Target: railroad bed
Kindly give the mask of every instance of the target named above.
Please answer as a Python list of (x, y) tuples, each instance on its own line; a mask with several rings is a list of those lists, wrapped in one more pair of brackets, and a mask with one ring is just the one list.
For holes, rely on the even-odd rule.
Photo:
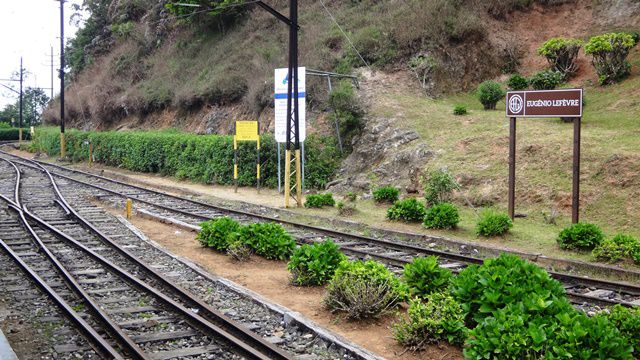
[[(393, 238), (376, 238), (357, 235), (329, 229), (300, 224), (265, 215), (230, 209), (147, 189), (96, 175), (51, 164), (39, 163), (52, 171), (55, 176), (73, 183), (73, 186), (61, 190), (77, 203), (83, 203), (88, 195), (110, 203), (117, 207), (124, 207), (124, 201), (128, 198), (133, 200), (137, 211), (146, 215), (194, 228), (202, 221), (223, 216), (229, 216), (243, 223), (262, 221), (272, 221), (284, 224), (300, 243), (310, 243), (324, 240), (328, 237), (341, 246), (342, 250), (352, 258), (376, 259), (388, 265), (392, 270), (399, 272), (401, 267), (416, 256), (438, 255), (442, 266), (458, 271), (470, 264), (482, 263), (482, 257), (469, 255), (468, 250), (454, 249), (439, 249), (411, 243)], [(597, 310), (601, 307), (616, 304), (628, 306), (640, 306), (640, 287), (632, 284), (588, 278), (550, 270), (551, 275), (563, 283), (570, 299), (578, 307), (588, 311)]]
[[(48, 296), (42, 307), (53, 314), (49, 317), (62, 323), (59, 334), (52, 338), (49, 356), (57, 358), (214, 359), (315, 359), (334, 358), (355, 359), (363, 357), (333, 343), (322, 340), (316, 334), (285, 320), (282, 315), (202, 274), (140, 239), (112, 216), (78, 197), (77, 184), (64, 179), (55, 181), (43, 168), (0, 159), (0, 203), (8, 207), (0, 210), (0, 241), (4, 282), (2, 291), (12, 305), (32, 306), (30, 301)], [(66, 192), (73, 193), (73, 201), (68, 201)], [(32, 282), (24, 282), (25, 273)]]

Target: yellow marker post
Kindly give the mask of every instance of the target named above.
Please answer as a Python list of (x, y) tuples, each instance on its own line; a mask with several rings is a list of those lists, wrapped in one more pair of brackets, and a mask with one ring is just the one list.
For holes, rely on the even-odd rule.
[(19, 131), (19, 145), (21, 144), (23, 137), (23, 130), (20, 126)]
[(127, 199), (126, 202), (125, 206), (126, 212), (126, 217), (127, 219), (131, 219), (132, 215), (132, 211), (133, 205), (132, 199)]
[(92, 167), (93, 161), (93, 145), (90, 141), (89, 146), (89, 167)]
[(291, 161), (291, 152), (289, 149), (285, 150), (285, 171), (284, 184), (285, 208), (289, 208), (290, 198), (290, 188), (291, 184), (290, 177), (291, 171), (290, 173)]
[(65, 157), (65, 134), (61, 132), (60, 137), (60, 157), (63, 158)]

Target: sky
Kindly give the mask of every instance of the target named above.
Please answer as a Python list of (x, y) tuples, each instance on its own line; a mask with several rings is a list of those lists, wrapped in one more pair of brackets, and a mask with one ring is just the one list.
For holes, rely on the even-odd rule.
[[(50, 61), (51, 46), (53, 46), (54, 58), (54, 95), (59, 92), (60, 81), (58, 75), (60, 43), (60, 2), (55, 0), (2, 0), (2, 8), (0, 12), (0, 42), (0, 79), (10, 79), (13, 73), (19, 71), (20, 65), (20, 57), (23, 57), (23, 66), (29, 73), (24, 83), (24, 87), (34, 87), (51, 88), (51, 70)], [(77, 29), (76, 25), (70, 23), (70, 18), (73, 12), (71, 5), (81, 3), (81, 0), (67, 0), (65, 4), (65, 41), (73, 38)], [(17, 100), (17, 94), (0, 86), (0, 110), (6, 105), (13, 103)], [(18, 89), (20, 84), (16, 82), (0, 81), (0, 83)], [(50, 96), (50, 89), (43, 90)]]

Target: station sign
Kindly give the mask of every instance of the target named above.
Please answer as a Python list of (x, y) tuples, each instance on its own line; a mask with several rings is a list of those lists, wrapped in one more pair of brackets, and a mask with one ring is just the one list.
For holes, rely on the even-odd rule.
[(582, 117), (583, 89), (562, 89), (558, 90), (522, 91), (511, 91), (506, 94), (506, 117), (534, 118), (555, 117)]
[[(287, 111), (288, 85), (289, 77), (288, 68), (275, 69), (275, 93), (274, 97), (275, 111), (275, 138), (278, 143), (287, 143), (287, 122), (289, 118)], [(298, 67), (298, 82), (299, 126), (299, 139), (302, 143), (306, 138), (306, 67)], [(292, 100), (292, 113), (295, 109)]]
[(236, 141), (259, 141), (258, 126), (258, 121), (236, 121)]

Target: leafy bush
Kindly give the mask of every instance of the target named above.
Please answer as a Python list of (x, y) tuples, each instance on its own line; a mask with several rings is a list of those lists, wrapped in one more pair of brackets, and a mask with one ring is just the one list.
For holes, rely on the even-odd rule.
[(355, 202), (357, 198), (357, 194), (353, 192), (349, 192), (343, 197), (347, 200), (351, 202)]
[(558, 86), (563, 83), (564, 79), (563, 74), (557, 71), (553, 70), (545, 70), (532, 76), (529, 80), (530, 85), (536, 90), (550, 90), (554, 89)]
[(338, 209), (338, 214), (341, 216), (349, 216), (353, 215), (356, 211), (356, 209), (355, 204), (347, 205), (346, 206), (344, 202), (340, 201), (341, 202), (338, 202), (336, 206)]
[[(4, 141), (19, 140), (19, 128), (0, 128), (0, 141)], [(23, 129), (23, 134), (22, 132), (23, 140), (30, 140), (30, 134), (29, 129)], [(59, 133), (58, 131), (58, 135), (59, 137)]]
[(429, 205), (433, 205), (444, 202), (447, 202), (451, 200), (454, 190), (459, 189), (459, 185), (454, 178), (448, 171), (440, 169), (441, 170), (436, 170), (429, 173), (428, 178), (425, 182), (424, 186), (425, 198)]
[(272, 223), (255, 223), (253, 224), (241, 227), (238, 231), (238, 240), (249, 247), (257, 254), (269, 259), (282, 260), (286, 260), (291, 256), (294, 251), (296, 244), (294, 240), (280, 224)]
[(570, 250), (574, 249), (585, 250), (589, 250), (600, 244), (604, 239), (604, 235), (601, 229), (596, 224), (584, 223), (580, 223), (574, 224), (569, 227), (562, 230), (558, 236), (557, 241), (561, 249)]
[(465, 115), (468, 113), (467, 109), (465, 105), (457, 105), (454, 107), (453, 114), (455, 115), (457, 115), (462, 116), (460, 115)]
[(626, 257), (632, 257), (636, 252), (640, 251), (640, 244), (637, 239), (631, 236), (622, 234), (618, 234), (612, 238), (604, 240), (603, 242), (595, 247), (592, 253), (595, 258), (599, 260), (604, 260), (612, 262), (616, 262), (621, 260)]
[(416, 199), (414, 198), (407, 199), (395, 202), (393, 206), (387, 210), (387, 218), (391, 220), (402, 220), (408, 222), (421, 222), (424, 218), (426, 211), (425, 206)]
[(428, 228), (443, 229), (451, 229), (456, 227), (460, 220), (458, 209), (453, 205), (449, 203), (441, 203), (435, 205), (428, 209), (423, 221), (424, 226)]
[(499, 83), (492, 81), (485, 81), (479, 85), (477, 92), (478, 92), (479, 101), (483, 104), (485, 110), (495, 110), (497, 102), (504, 98), (506, 94)]
[(618, 304), (616, 304), (608, 311), (604, 311), (597, 314), (596, 317), (606, 317), (612, 325), (616, 327), (622, 336), (627, 339), (634, 349), (634, 355), (636, 358), (640, 357), (640, 309), (636, 308), (628, 308)]
[(218, 251), (226, 251), (229, 246), (229, 235), (235, 232), (239, 229), (240, 225), (237, 221), (225, 216), (217, 219), (207, 221), (200, 224), (201, 229), (196, 238), (203, 246), (210, 247)]
[(425, 345), (432, 343), (436, 343), (444, 340), (451, 344), (460, 345), (465, 341), (468, 330), (465, 326), (464, 321), (464, 313), (460, 305), (450, 295), (435, 293), (430, 298), (428, 302), (424, 303), (417, 299), (409, 301), (408, 320), (402, 319), (392, 327), (394, 337), (399, 343), (413, 350), (419, 350)]
[(431, 256), (427, 257), (415, 257), (411, 263), (404, 265), (403, 280), (408, 287), (409, 295), (413, 297), (417, 297), (427, 299), (435, 292), (439, 292), (445, 289), (449, 286), (449, 282), (452, 276), (452, 272), (448, 269), (440, 267), (436, 256)]
[(513, 223), (509, 216), (505, 214), (497, 213), (493, 211), (484, 211), (481, 215), (480, 219), (477, 224), (476, 229), (476, 234), (479, 235), (488, 237), (502, 235), (509, 231), (510, 228), (513, 227)]
[(331, 193), (327, 193), (323, 194), (314, 194), (306, 196), (304, 206), (308, 208), (320, 208), (324, 206), (335, 206), (335, 201)]
[(296, 285), (320, 285), (324, 284), (333, 277), (336, 269), (341, 262), (347, 260), (346, 256), (340, 252), (340, 248), (330, 240), (325, 240), (324, 242), (311, 245), (305, 244), (295, 250), (287, 266), (292, 275), (291, 282)]
[(510, 90), (524, 90), (528, 87), (529, 83), (527, 79), (524, 77), (518, 74), (513, 74), (509, 79), (507, 84)]
[(578, 67), (576, 61), (579, 51), (583, 44), (582, 40), (562, 38), (558, 37), (559, 38), (553, 38), (547, 41), (538, 49), (538, 53), (546, 58), (552, 69), (562, 74), (565, 81), (577, 73)]
[(227, 250), (227, 254), (233, 258), (234, 260), (242, 262), (246, 261), (250, 258), (252, 251), (250, 247), (241, 241), (236, 238), (238, 238), (237, 233), (230, 234), (230, 239), (229, 244)]
[(352, 142), (353, 137), (359, 133), (363, 125), (362, 120), (364, 112), (357, 98), (352, 82), (348, 80), (338, 82), (331, 92), (329, 102), (334, 111), (334, 116), (336, 116), (339, 123), (340, 133), (346, 147), (350, 147)]
[(600, 84), (605, 85), (614, 83), (626, 77), (630, 72), (631, 66), (626, 59), (630, 51), (637, 43), (632, 35), (624, 33), (608, 33), (598, 36), (592, 37), (585, 46), (585, 53), (593, 57), (592, 63), (595, 68), (598, 75)]
[(380, 187), (373, 191), (373, 196), (374, 200), (378, 203), (388, 203), (392, 204), (399, 199), (399, 189), (395, 187), (391, 186), (383, 186), (385, 187)]
[(561, 283), (551, 278), (549, 274), (543, 269), (514, 255), (503, 254), (497, 258), (488, 259), (481, 265), (472, 265), (463, 270), (451, 280), (450, 292), (460, 303), (465, 311), (467, 325), (472, 326), (480, 323), (487, 318), (495, 315), (497, 311), (502, 309), (509, 305), (516, 307), (521, 307), (527, 312), (544, 313), (552, 316), (572, 307), (566, 299), (564, 288)]
[(395, 307), (400, 301), (404, 300), (406, 289), (396, 276), (382, 264), (374, 261), (343, 261), (339, 265), (328, 285), (324, 303), (330, 311), (337, 311), (346, 312), (349, 319), (361, 319), (373, 317), (377, 317)]

